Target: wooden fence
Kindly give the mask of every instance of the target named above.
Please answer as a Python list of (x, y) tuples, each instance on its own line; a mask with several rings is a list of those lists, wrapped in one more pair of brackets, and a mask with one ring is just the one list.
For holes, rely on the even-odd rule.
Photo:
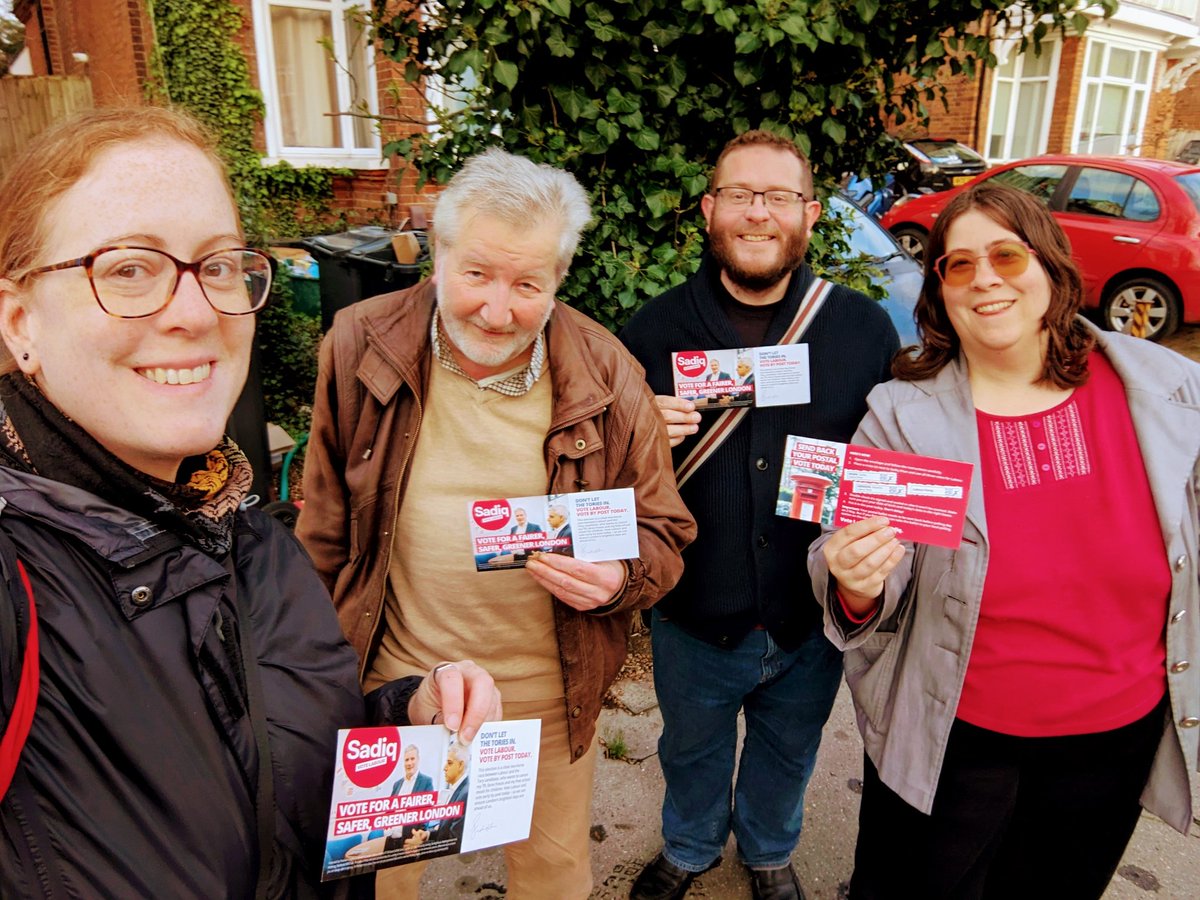
[(0, 78), (0, 177), (4, 174), (6, 167), (28, 140), (55, 123), (78, 111), (92, 108), (94, 104), (90, 80), (80, 76), (43, 76), (27, 77), (7, 76)]

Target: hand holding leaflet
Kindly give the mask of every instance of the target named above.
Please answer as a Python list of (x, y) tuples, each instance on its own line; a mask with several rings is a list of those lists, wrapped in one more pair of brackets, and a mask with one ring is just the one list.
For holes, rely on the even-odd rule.
[(654, 400), (666, 425), (670, 446), (675, 447), (687, 437), (697, 433), (702, 419), (693, 400), (667, 395), (655, 395)]
[(560, 555), (542, 554), (527, 562), (526, 571), (555, 597), (575, 609), (585, 611), (602, 607), (612, 602), (624, 587), (627, 573), (624, 563), (616, 561), (588, 562)]
[(425, 677), (409, 702), (408, 711), (409, 721), (415, 725), (434, 724), (439, 714), (444, 725), (453, 731), (458, 731), (463, 741), (468, 743), (473, 739), (483, 722), (502, 719), (501, 696), (490, 674), (471, 660), (438, 663)]
[(859, 617), (873, 610), (882, 591), (887, 577), (903, 558), (906, 551), (885, 517), (872, 517), (846, 526), (835, 532), (822, 549), (832, 577), (836, 580), (838, 592), (851, 612)]

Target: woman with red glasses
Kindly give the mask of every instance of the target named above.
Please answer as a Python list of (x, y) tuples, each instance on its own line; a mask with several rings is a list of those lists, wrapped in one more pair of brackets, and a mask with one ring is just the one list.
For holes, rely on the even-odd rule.
[[(371, 889), (371, 882), (319, 885), (338, 729), (366, 722), (356, 655), (343, 638), (329, 598), (297, 541), (273, 518), (243, 506), (251, 480), (249, 463), (223, 430), (247, 374), (256, 313), (268, 300), (273, 264), (245, 244), (233, 197), (211, 139), (195, 120), (165, 109), (98, 110), (61, 124), (31, 141), (0, 182), (0, 333), (6, 350), (0, 370), (0, 897), (304, 898)], [(468, 661), (437, 666), (427, 677), (390, 682), (368, 698), (380, 720), (428, 724), (438, 712), (468, 740), (485, 718), (498, 718), (499, 698), (488, 673)]]
[(1078, 315), (1084, 290), (1066, 238), (1045, 206), (1017, 189), (984, 184), (960, 194), (945, 208), (930, 236), (927, 271), (916, 314), (923, 345), (894, 361), (895, 380), (875, 389), (854, 442), (974, 464), (964, 539), (956, 550), (901, 542), (885, 518), (870, 519), (825, 534), (810, 551), (809, 566), (830, 639), (845, 650), (845, 667), (864, 740), (866, 760), (852, 898), (1098, 898), (1104, 893), (1144, 806), (1184, 833), (1191, 825), (1200, 720), (1200, 583), (1197, 570), (1200, 479), (1200, 365), (1140, 339), (1100, 332)]

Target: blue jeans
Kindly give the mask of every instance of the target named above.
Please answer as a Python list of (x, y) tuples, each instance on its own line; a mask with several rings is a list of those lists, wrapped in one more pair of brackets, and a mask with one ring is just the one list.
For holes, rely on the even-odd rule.
[[(818, 626), (796, 651), (787, 652), (778, 647), (765, 630), (752, 630), (736, 648), (722, 649), (693, 637), (655, 611), (652, 632), (655, 686), (664, 723), (658, 749), (666, 786), (663, 808), (664, 855), (671, 864), (690, 872), (702, 871), (721, 855), (730, 831), (736, 836), (740, 860), (750, 868), (774, 868), (788, 864), (801, 832), (804, 793), (813, 768), (823, 727), (832, 707), (841, 677), (841, 655), (826, 639)], [(746, 731), (736, 786), (732, 784), (735, 765), (738, 712), (745, 709)]]

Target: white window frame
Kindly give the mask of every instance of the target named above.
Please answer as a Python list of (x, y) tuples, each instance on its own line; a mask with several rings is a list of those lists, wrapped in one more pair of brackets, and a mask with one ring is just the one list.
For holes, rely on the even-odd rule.
[[(1081, 144), (1079, 137), (1083, 124), (1089, 87), (1094, 85), (1098, 91), (1105, 84), (1126, 86), (1142, 94), (1140, 116), (1135, 128), (1130, 128), (1128, 107), (1124, 115), (1125, 122), (1121, 134), (1134, 134), (1134, 147), (1123, 146), (1117, 155), (1140, 156), (1143, 148), (1145, 124), (1155, 88), (1155, 75), (1158, 64), (1159, 50), (1155, 45), (1105, 34), (1086, 37), (1086, 48), (1081, 72), (1075, 113), (1070, 134), (1071, 153), (1092, 154), (1095, 138), (1093, 132), (1086, 146)], [(1110, 48), (1150, 53), (1146, 83), (1140, 84), (1133, 79), (1109, 78), (1105, 73), (1107, 59)], [(1105, 54), (1099, 78), (1087, 75), (1094, 55), (1097, 51)], [(1098, 100), (1092, 119), (1099, 115), (1100, 105)]]
[[(334, 53), (337, 64), (335, 79), (339, 110), (349, 111), (351, 106), (351, 86), (346, 64), (348, 60), (345, 18), (349, 11), (364, 7), (364, 0), (251, 0), (259, 79), (265, 103), (264, 127), (267, 149), (263, 164), (268, 165), (283, 161), (300, 166), (324, 166), (363, 169), (388, 169), (390, 164), (382, 156), (381, 143), (377, 128), (372, 127), (372, 147), (353, 148), (354, 119), (348, 115), (337, 117), (343, 146), (335, 148), (292, 147), (284, 145), (272, 34), (271, 9), (277, 6), (318, 11), (331, 15)], [(362, 87), (371, 113), (377, 116), (379, 109), (378, 89), (373, 45), (368, 41), (364, 50), (367, 84)]]
[[(439, 110), (449, 113), (465, 108), (467, 104), (467, 98), (452, 91), (447, 85), (443, 76), (435, 72), (424, 75), (424, 88), (423, 95), (426, 106), (426, 130), (432, 134), (441, 130), (437, 114)], [(475, 81), (474, 73), (469, 68), (463, 77), (468, 81)]]
[[(1033, 155), (1042, 155), (1047, 151), (1054, 104), (1057, 91), (1062, 42), (1058, 40), (1043, 40), (1042, 45), (1042, 54), (1051, 53), (1048, 75), (1023, 77), (1025, 59), (1032, 53), (1032, 49), (1020, 54), (1014, 41), (1009, 47), (1008, 54), (1017, 54), (1012, 78), (999, 76), (998, 69), (993, 70), (992, 88), (990, 92), (988, 116), (983, 148), (979, 148), (991, 164), (1014, 160), (1012, 148), (1020, 90), (1023, 84), (1044, 80), (1046, 84), (1045, 100)], [(1002, 154), (994, 158), (990, 153), (992, 126), (996, 113), (997, 84), (1002, 80), (1009, 83), (1012, 87), (1007, 118), (1002, 133), (1006, 136)]]

